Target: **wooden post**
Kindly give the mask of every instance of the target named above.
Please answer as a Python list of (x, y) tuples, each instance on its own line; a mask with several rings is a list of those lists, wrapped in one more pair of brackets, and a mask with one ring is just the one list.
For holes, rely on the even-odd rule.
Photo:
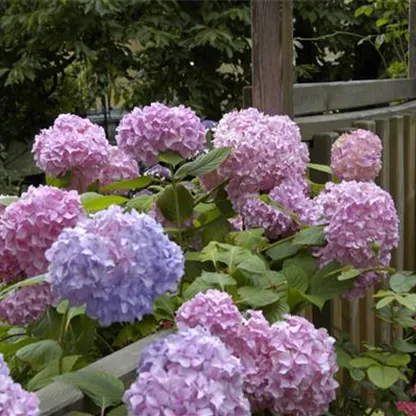
[(409, 0), (409, 20), (408, 24), (409, 32), (409, 41), (408, 45), (409, 53), (409, 61), (408, 74), (409, 78), (416, 78), (416, 0)]
[(293, 73), (293, 7), (292, 0), (252, 0), (252, 46), (253, 96), (253, 106), (268, 114), (286, 114), (293, 117)]

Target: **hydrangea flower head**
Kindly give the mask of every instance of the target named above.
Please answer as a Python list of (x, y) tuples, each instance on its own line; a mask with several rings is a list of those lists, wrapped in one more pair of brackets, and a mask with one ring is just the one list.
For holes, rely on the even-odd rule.
[(398, 411), (402, 412), (407, 416), (416, 416), (416, 403), (414, 402), (406, 402), (402, 401), (396, 403), (396, 407)]
[(177, 107), (169, 107), (161, 103), (156, 102), (142, 108), (135, 107), (132, 111), (123, 117), (117, 129), (117, 134), (116, 138), (118, 146), (138, 159), (142, 161), (148, 166), (157, 163), (158, 155), (168, 150), (174, 151), (180, 154), (184, 159), (194, 155), (203, 148), (205, 141), (205, 129), (197, 115), (191, 109), (181, 105)]
[[(390, 262), (392, 250), (397, 247), (399, 240), (399, 218), (391, 195), (372, 182), (343, 181), (339, 184), (328, 183), (323, 191), (316, 199), (316, 204), (321, 206), (324, 217), (324, 221), (327, 225), (324, 230), (327, 243), (325, 247), (317, 249), (315, 253), (319, 260), (321, 267), (333, 261), (338, 261), (342, 266), (351, 265), (356, 268), (380, 267), (387, 267)], [(368, 287), (372, 285), (374, 281), (380, 279), (380, 274), (371, 272), (362, 275), (355, 279), (353, 289), (344, 295), (348, 300), (361, 296)], [(380, 247), (374, 251), (374, 244)]]
[(116, 146), (111, 146), (109, 153), (109, 163), (101, 171), (98, 179), (101, 186), (111, 185), (112, 183), (124, 180), (134, 179), (140, 176), (139, 171), (138, 163), (131, 156), (127, 154)]
[(190, 300), (186, 302), (177, 310), (176, 317), (176, 322), (179, 329), (193, 328), (199, 326), (201, 326), (209, 330), (211, 334), (218, 337), (227, 344), (226, 340), (230, 337), (232, 338), (236, 336), (243, 319), (241, 314), (232, 299), (227, 293), (211, 289), (203, 293), (199, 293)]
[(0, 416), (40, 416), (40, 411), (39, 407), (40, 403), (39, 400), (35, 394), (25, 391), (20, 384), (16, 383), (8, 376), (0, 374)]
[[(213, 142), (214, 148), (231, 147), (232, 151), (227, 160), (217, 168), (217, 180), (222, 181), (231, 178), (227, 188), (230, 198), (234, 199), (246, 193), (267, 192), (279, 184), (285, 179), (296, 176), (303, 176), (306, 171), (306, 165), (309, 160), (308, 150), (306, 144), (302, 142), (298, 126), (288, 116), (268, 116), (254, 109), (249, 109), (227, 114), (221, 119), (216, 129)], [(206, 187), (214, 184), (213, 175), (209, 175), (208, 184), (204, 182)]]
[(168, 291), (176, 291), (178, 282), (184, 273), (184, 258), (180, 247), (168, 239), (160, 225), (146, 214), (139, 214), (135, 211), (124, 214), (121, 207), (111, 205), (111, 207), (78, 224), (74, 229), (65, 229), (46, 255), (50, 263), (48, 271), (48, 280), (51, 284), (53, 293), (59, 298), (67, 299), (72, 307), (86, 304), (86, 312), (90, 317), (98, 319), (104, 326), (115, 322), (130, 322), (152, 312), (154, 299)]
[(44, 129), (36, 136), (32, 151), (37, 165), (40, 169), (44, 170), (47, 174), (53, 177), (59, 177), (71, 172), (72, 176), (72, 187), (81, 191), (86, 190), (88, 186), (97, 179), (102, 168), (108, 164), (110, 147), (103, 128), (93, 123), (89, 120), (70, 114), (61, 114), (50, 128)]
[(331, 401), (335, 400), (335, 392), (338, 385), (334, 378), (338, 369), (334, 347), (335, 339), (329, 336), (325, 329), (315, 329), (311, 323), (302, 317), (287, 315), (285, 321), (275, 323), (271, 328), (272, 332), (268, 347), (269, 362), (267, 365), (269, 369), (266, 376), (267, 384), (264, 390), (266, 396), (273, 404), (273, 410), (279, 414), (289, 414), (295, 416), (320, 416), (326, 412)]
[(31, 323), (41, 317), (52, 304), (54, 300), (48, 283), (44, 282), (37, 284), (23, 287), (10, 294), (5, 298), (0, 301), (0, 320), (8, 323), (12, 325), (23, 325)]
[(336, 140), (332, 147), (331, 158), (331, 167), (335, 175), (342, 180), (371, 181), (375, 180), (381, 170), (382, 164), (382, 143), (380, 138), (375, 134), (370, 131), (359, 129), (342, 135)]
[(170, 335), (144, 351), (142, 355), (138, 378), (124, 395), (124, 401), (127, 405), (130, 416), (163, 416), (167, 415), (182, 416), (196, 415), (223, 416), (251, 416), (249, 401), (243, 396), (243, 376), (240, 361), (229, 352), (221, 341), (204, 330), (198, 327)]
[(83, 211), (78, 193), (74, 191), (67, 191), (52, 187), (44, 186), (35, 187), (31, 186), (27, 192), (23, 193), (20, 199), (7, 207), (1, 219), (0, 235), (4, 240), (5, 247), (17, 260), (22, 270), (30, 277), (46, 272), (48, 263), (45, 256), (45, 252), (57, 238), (64, 228), (74, 226), (83, 215)]
[(4, 357), (2, 353), (0, 353), (0, 376), (9, 376), (10, 374), (10, 372), (7, 364), (4, 359)]

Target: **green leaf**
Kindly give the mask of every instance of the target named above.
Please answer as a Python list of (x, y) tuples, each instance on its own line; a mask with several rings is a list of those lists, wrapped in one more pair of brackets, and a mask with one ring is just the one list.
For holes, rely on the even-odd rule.
[(416, 312), (416, 294), (411, 294), (405, 295), (407, 296), (397, 294), (395, 297), (396, 301), (408, 309), (414, 312)]
[(71, 173), (69, 173), (65, 175), (57, 178), (46, 175), (46, 184), (49, 186), (66, 189), (71, 183), (72, 177)]
[(185, 301), (192, 299), (197, 293), (203, 292), (213, 287), (213, 285), (206, 283), (203, 279), (199, 278), (196, 278), (183, 292), (183, 297)]
[(363, 357), (358, 357), (353, 359), (352, 359), (349, 364), (351, 367), (356, 368), (367, 368), (374, 365), (378, 365), (378, 362), (371, 358)]
[[(107, 208), (112, 205), (121, 205), (129, 201), (128, 199), (120, 196), (112, 195), (101, 195), (99, 194), (91, 195), (95, 193), (88, 193), (82, 195), (81, 196), (82, 205), (87, 212), (94, 212), (106, 209)], [(83, 199), (84, 195), (87, 196)]]
[(329, 166), (325, 165), (312, 163), (308, 163), (307, 166), (310, 169), (325, 173), (326, 173), (332, 176), (333, 174), (332, 170)]
[(48, 363), (61, 357), (63, 352), (61, 347), (56, 340), (43, 340), (26, 346), (17, 351), (16, 356), (19, 359), (30, 364), (32, 368), (37, 369), (44, 367)]
[(319, 308), (320, 309), (322, 309), (326, 302), (326, 299), (325, 299), (321, 297), (303, 293), (301, 294), (304, 300)]
[(237, 266), (251, 256), (253, 256), (251, 252), (241, 247), (235, 246), (229, 244), (219, 243), (215, 241), (211, 241), (201, 252), (200, 257), (201, 262), (211, 261), (215, 265), (219, 262), (226, 264), (230, 270)]
[(352, 379), (358, 382), (364, 380), (365, 378), (365, 372), (362, 370), (355, 368), (350, 370), (350, 375)]
[(6, 206), (6, 207), (15, 202), (19, 200), (20, 198), (16, 196), (2, 196), (4, 195), (0, 196), (0, 205)]
[(390, 287), (394, 292), (398, 293), (409, 292), (416, 284), (416, 275), (407, 275), (404, 273), (396, 273), (390, 277), (389, 282)]
[(273, 303), (263, 308), (262, 307), (263, 314), (268, 321), (272, 324), (283, 319), (283, 315), (287, 314), (291, 311), (290, 310), (288, 303), (284, 300), (283, 299), (279, 299), (279, 301)]
[(162, 193), (160, 193), (156, 202), (166, 220), (175, 223), (176, 225), (180, 225), (184, 223), (184, 221), (191, 217), (193, 213), (193, 198), (187, 188), (182, 184), (178, 184), (175, 189), (172, 185), (168, 185)]
[(338, 345), (336, 345), (336, 353), (338, 366), (341, 368), (345, 368), (349, 369), (351, 368), (350, 363), (352, 357), (345, 349)]
[(265, 253), (270, 259), (277, 262), (292, 256), (296, 254), (301, 250), (302, 246), (296, 246), (292, 244), (292, 240), (287, 240), (277, 244), (273, 245), (271, 248), (266, 250)]
[(376, 22), (376, 26), (379, 27), (386, 25), (389, 21), (390, 20), (386, 17), (383, 17), (379, 18)]
[(247, 286), (238, 289), (238, 293), (241, 298), (242, 302), (243, 302), (250, 306), (254, 308), (258, 308), (269, 305), (279, 300), (279, 295), (274, 292), (270, 290), (263, 289)]
[[(59, 375), (59, 359), (51, 362), (42, 370), (36, 374), (33, 378), (28, 381), (27, 387), (29, 391), (36, 391), (40, 389), (45, 387), (53, 381), (53, 377)], [(67, 373), (71, 371), (81, 356), (82, 355), (74, 355), (70, 356), (67, 356), (62, 359), (62, 373)]]
[(172, 296), (167, 294), (160, 296), (156, 299), (154, 303), (154, 314), (156, 319), (159, 320), (165, 319), (174, 321), (175, 317), (175, 305)]
[(126, 407), (127, 406), (123, 405), (111, 410), (108, 414), (108, 416), (128, 416), (128, 412)]
[(317, 267), (316, 263), (316, 259), (308, 253), (302, 252), (295, 256), (284, 260), (282, 268), (286, 268), (292, 265), (302, 268), (306, 273), (308, 277), (312, 277), (315, 272)]
[(231, 229), (231, 224), (222, 214), (208, 224), (204, 225), (202, 231), (202, 241), (204, 245), (209, 244), (211, 241), (224, 242), (228, 234)]
[(199, 156), (193, 161), (181, 166), (177, 171), (174, 176), (175, 180), (179, 181), (188, 176), (193, 176), (197, 177), (210, 172), (214, 170), (222, 163), (227, 159), (232, 149), (228, 147), (224, 147), (222, 148), (214, 149), (205, 154)]
[(351, 269), (343, 271), (342, 271), (338, 278), (339, 281), (343, 281), (352, 279), (358, 276), (363, 273), (363, 271), (358, 269)]
[(296, 234), (292, 243), (295, 247), (300, 245), (303, 246), (320, 246), (325, 244), (325, 239), (324, 226), (314, 226), (303, 229)]
[(265, 262), (259, 257), (255, 255), (252, 255), (244, 261), (239, 264), (237, 268), (245, 274), (264, 274), (267, 270), (267, 268)]
[(141, 195), (134, 198), (128, 201), (126, 205), (127, 208), (134, 209), (139, 212), (143, 212), (146, 213), (150, 211), (154, 204), (156, 200), (158, 195), (157, 194), (153, 194), (151, 195)]
[(395, 297), (393, 296), (386, 296), (378, 302), (377, 301), (376, 308), (376, 309), (380, 309), (388, 305), (395, 300)]
[(251, 251), (254, 251), (266, 245), (267, 243), (267, 239), (263, 237), (264, 230), (260, 228), (258, 229), (253, 229), (245, 231), (239, 232), (234, 232), (230, 233), (230, 237), (235, 245), (245, 248)]
[(290, 265), (282, 270), (282, 272), (286, 278), (287, 282), (289, 288), (297, 289), (300, 293), (305, 293), (308, 288), (308, 276), (302, 268), (295, 265)]
[(397, 354), (392, 354), (388, 356), (386, 360), (386, 364), (389, 366), (396, 367), (406, 366), (410, 361), (410, 356), (407, 354), (401, 354), (395, 353)]
[(201, 279), (206, 283), (210, 285), (217, 285), (221, 287), (222, 289), (224, 286), (231, 285), (236, 285), (237, 283), (235, 279), (229, 275), (224, 273), (219, 273), (203, 272)]
[(42, 282), (46, 280), (46, 276), (47, 275), (44, 274), (36, 276), (29, 278), (27, 278), (21, 281), (14, 284), (12, 284), (6, 287), (0, 291), (0, 300), (3, 299), (10, 294), (10, 293), (23, 287), (34, 285)]
[(85, 394), (98, 406), (102, 409), (105, 409), (111, 406), (120, 405), (124, 391), (124, 386), (122, 382), (110, 374), (102, 372), (95, 372), (82, 371), (78, 372), (64, 374), (54, 378), (54, 380), (74, 386), (80, 389)]
[(159, 161), (165, 163), (166, 163), (174, 167), (176, 166), (184, 160), (178, 153), (170, 150), (168, 150), (164, 152), (159, 154)]
[(142, 189), (148, 186), (152, 181), (151, 177), (145, 176), (141, 176), (141, 177), (134, 179), (119, 181), (109, 185), (100, 188), (100, 192), (104, 193), (107, 192), (115, 190), (121, 190), (125, 189), (129, 190), (134, 189)]
[(412, 344), (402, 339), (396, 339), (393, 343), (392, 347), (398, 351), (406, 353), (415, 353), (416, 351), (416, 345), (414, 344)]
[(370, 381), (377, 387), (383, 389), (387, 389), (399, 380), (401, 372), (397, 368), (389, 367), (373, 366), (367, 369), (367, 374)]

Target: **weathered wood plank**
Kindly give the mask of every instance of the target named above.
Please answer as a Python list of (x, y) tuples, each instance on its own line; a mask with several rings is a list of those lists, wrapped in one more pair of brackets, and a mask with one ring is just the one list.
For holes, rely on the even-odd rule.
[(409, 115), (404, 115), (404, 166), (405, 188), (405, 221), (404, 244), (405, 253), (404, 266), (406, 270), (413, 270), (416, 266), (415, 257), (416, 251), (415, 242), (416, 228), (415, 224), (416, 204), (415, 200), (416, 162), (416, 121), (415, 116)]
[[(80, 371), (100, 371), (107, 372), (120, 379), (125, 383), (131, 383), (135, 378), (141, 351), (149, 344), (159, 338), (167, 335), (171, 331), (163, 331), (147, 337), (132, 344), (96, 362)], [(71, 411), (81, 411), (84, 403), (84, 395), (76, 388), (60, 383), (54, 383), (36, 392), (41, 402), (41, 416), (62, 416)]]
[(408, 21), (409, 35), (408, 47), (409, 55), (409, 67), (408, 74), (409, 78), (416, 78), (416, 0), (409, 0), (409, 23)]
[(354, 121), (362, 119), (378, 119), (393, 116), (399, 113), (410, 113), (416, 111), (416, 100), (400, 105), (380, 108), (376, 109), (360, 111), (355, 111), (344, 113), (325, 115), (298, 117), (295, 120), (299, 126), (304, 140), (310, 140), (315, 135), (324, 132), (335, 131), (340, 128), (351, 126)]
[(292, 46), (293, 30), (293, 10), (292, 0), (252, 0), (252, 39), (253, 43), (252, 50), (253, 92), (253, 106), (269, 114), (286, 114), (293, 116), (293, 100), (292, 96), (293, 82), (293, 50)]
[[(415, 99), (416, 97), (416, 75), (413, 75), (412, 79), (376, 80), (332, 82), (328, 83), (315, 83), (295, 84), (293, 87), (293, 99), (294, 115), (299, 116), (317, 114), (338, 110), (345, 110), (362, 108), (370, 106), (386, 104), (396, 101)], [(245, 105), (250, 106), (252, 90), (250, 86), (244, 89), (244, 95)]]
[(394, 116), (390, 118), (390, 187), (391, 185), (390, 193), (391, 193), (396, 205), (400, 220), (400, 240), (399, 247), (393, 252), (392, 261), (392, 266), (400, 270), (403, 270), (404, 264), (404, 241), (405, 219), (405, 189), (404, 166), (404, 123), (403, 116)]
[(390, 190), (390, 125), (388, 119), (379, 119), (375, 121), (376, 125), (375, 132), (380, 138), (382, 142), (383, 149), (382, 160), (382, 167), (377, 183), (384, 189), (389, 192)]

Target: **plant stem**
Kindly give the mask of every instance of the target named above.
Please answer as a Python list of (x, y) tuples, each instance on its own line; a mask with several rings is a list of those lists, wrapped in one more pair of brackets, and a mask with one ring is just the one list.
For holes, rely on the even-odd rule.
[(172, 186), (174, 198), (175, 206), (176, 221), (176, 225), (179, 231), (178, 232), (178, 237), (179, 243), (182, 247), (183, 243), (183, 239), (180, 221), (179, 214), (179, 203), (176, 185), (176, 181), (172, 179)]
[[(70, 308), (69, 304), (68, 304), (63, 315), (61, 325), (60, 332), (58, 340), (58, 342), (61, 346), (62, 350), (63, 350), (64, 337), (65, 337), (67, 326), (68, 316)], [(62, 374), (63, 372), (63, 354), (62, 354), (59, 359), (58, 366), (58, 374)]]
[(279, 240), (267, 246), (262, 248), (259, 253), (264, 252), (276, 246), (292, 239), (294, 239), (294, 238), (296, 234), (294, 234), (281, 240)]

